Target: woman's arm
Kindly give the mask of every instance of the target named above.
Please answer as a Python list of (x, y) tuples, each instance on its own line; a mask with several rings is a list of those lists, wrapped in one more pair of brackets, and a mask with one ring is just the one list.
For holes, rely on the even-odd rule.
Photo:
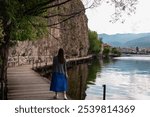
[(65, 59), (64, 67), (64, 71), (67, 78), (68, 78), (67, 69), (67, 64)]

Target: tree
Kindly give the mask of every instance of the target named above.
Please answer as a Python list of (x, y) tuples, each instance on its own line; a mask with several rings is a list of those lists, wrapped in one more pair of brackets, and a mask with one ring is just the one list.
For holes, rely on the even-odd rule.
[(92, 53), (97, 54), (100, 52), (101, 48), (101, 44), (102, 44), (98, 37), (98, 36), (97, 32), (94, 31), (90, 31), (89, 29), (88, 35), (90, 47), (89, 48), (89, 53), (94, 54)]
[[(6, 92), (7, 76), (7, 68), (8, 52), (9, 46), (19, 40), (36, 39), (44, 33), (47, 28), (48, 27), (52, 27), (64, 22), (83, 12), (88, 8), (92, 8), (100, 4), (102, 0), (93, 0), (92, 4), (86, 8), (84, 9), (80, 9), (71, 13), (65, 13), (67, 14), (62, 13), (59, 9), (59, 7), (62, 7), (69, 2), (73, 1), (71, 0), (0, 0), (0, 58), (1, 62), (0, 67), (1, 68), (0, 75), (1, 90), (2, 94), (2, 98), (5, 99), (6, 97), (4, 96)], [(134, 2), (130, 2), (132, 1), (130, 0), (107, 0), (115, 4), (116, 8), (119, 8), (120, 12), (121, 10), (125, 11), (129, 4), (132, 8), (134, 6), (137, 0), (132, 0)], [(54, 21), (49, 23), (48, 25), (47, 20), (48, 19), (55, 17), (61, 17), (59, 16), (64, 17), (60, 20)], [(118, 15), (119, 16), (121, 14), (116, 14), (116, 16)]]
[[(59, 12), (54, 9), (71, 1), (71, 0), (23, 0), (0, 0), (0, 33), (1, 31), (0, 35), (0, 61), (1, 59), (0, 70), (0, 77), (1, 91), (2, 99), (7, 99), (6, 94), (7, 74), (7, 70), (8, 52), (9, 46), (13, 43), (19, 40), (35, 39), (44, 33), (47, 27), (53, 26), (66, 20), (72, 17), (78, 13), (80, 12), (78, 10), (77, 13), (68, 14), (59, 14)], [(64, 15), (65, 18), (62, 21), (54, 22), (50, 24), (47, 23), (47, 19), (53, 17), (58, 16), (60, 15)], [(50, 10), (53, 13), (49, 13)]]
[(122, 53), (118, 51), (120, 50), (116, 50), (118, 49), (114, 47), (111, 49), (111, 54), (113, 54), (113, 56), (120, 56), (121, 54)]
[(114, 23), (118, 21), (121, 21), (123, 24), (125, 21), (125, 17), (127, 16), (131, 16), (129, 15), (135, 14), (136, 8), (137, 3), (138, 5), (138, 0), (84, 0), (82, 1), (87, 1), (86, 5), (91, 7), (89, 8), (94, 8), (104, 3), (106, 3), (113, 6), (114, 8), (114, 12), (111, 16), (110, 22)]
[(110, 51), (110, 47), (104, 47), (103, 54), (104, 58), (108, 58), (109, 56)]

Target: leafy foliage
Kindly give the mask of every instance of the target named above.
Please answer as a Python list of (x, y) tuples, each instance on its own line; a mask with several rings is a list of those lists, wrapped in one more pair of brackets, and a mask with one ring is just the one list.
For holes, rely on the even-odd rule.
[(104, 47), (103, 54), (104, 57), (108, 58), (109, 56), (110, 51), (110, 47)]
[[(11, 41), (15, 41), (19, 40), (20, 41), (30, 39), (40, 38), (43, 34), (46, 34), (43, 32), (46, 32), (46, 27), (42, 26), (47, 23), (47, 20), (45, 19), (39, 18), (41, 17), (34, 16), (34, 14), (29, 14), (31, 15), (25, 14), (25, 11), (29, 11), (28, 10), (30, 6), (32, 8), (35, 4), (39, 3), (35, 0), (30, 0), (31, 1), (22, 0), (24, 1), (14, 0), (4, 0), (6, 1), (1, 1), (2, 4), (0, 4), (1, 9), (0, 14), (1, 19), (3, 24), (3, 20), (6, 19), (7, 23), (8, 26), (9, 24), (11, 28), (10, 31), (10, 39)], [(41, 26), (36, 26), (31, 22), (37, 22), (34, 24), (37, 24)], [(4, 27), (2, 26), (0, 26), (1, 27), (0, 31), (3, 30)], [(37, 0), (40, 1), (42, 0)], [(43, 13), (39, 14), (40, 15)], [(32, 1), (32, 3), (30, 2)], [(0, 36), (2, 36), (1, 34)]]
[(91, 31), (89, 30), (88, 34), (90, 47), (89, 48), (89, 53), (96, 53), (96, 54), (100, 52), (101, 48), (101, 45), (102, 43), (103, 42), (99, 41), (97, 32), (93, 31)]
[(122, 53), (118, 51), (117, 48), (113, 47), (111, 50), (111, 53), (116, 56), (120, 56), (121, 54)]
[(2, 23), (0, 19), (0, 43), (2, 41), (3, 37), (2, 30), (3, 32), (2, 27)]
[(46, 31), (46, 27), (43, 27), (35, 26), (31, 23), (33, 22), (37, 22), (43, 25), (45, 22), (46, 24), (46, 21), (44, 22), (45, 21), (38, 18), (26, 17), (22, 18), (20, 21), (19, 20), (13, 28), (11, 34), (11, 38), (17, 40), (21, 41), (29, 39), (29, 40), (34, 39), (36, 39), (42, 37), (45, 31)]
[[(0, 20), (6, 20), (9, 25), (10, 23), (11, 27), (11, 37), (9, 37), (13, 40), (24, 40), (28, 39), (41, 38), (38, 36), (40, 36), (44, 35), (47, 29), (46, 27), (47, 23), (47, 18), (51, 18), (57, 16), (63, 16), (67, 18), (62, 19), (65, 21), (70, 18), (71, 18), (75, 15), (80, 13), (80, 12), (85, 10), (83, 9), (75, 13), (69, 14), (63, 14), (57, 10), (52, 9), (61, 6), (66, 3), (71, 1), (73, 0), (0, 0)], [(108, 3), (114, 5), (116, 10), (115, 11), (114, 15), (115, 19), (113, 19), (113, 21), (117, 21), (121, 15), (122, 11), (126, 12), (129, 14), (133, 12), (135, 12), (135, 5), (137, 4), (137, 0), (105, 0), (107, 4)], [(92, 0), (87, 8), (92, 8), (96, 7), (102, 3), (102, 0)], [(51, 9), (51, 12), (48, 12), (48, 9)], [(57, 24), (60, 22), (55, 22), (54, 24)], [(84, 0), (87, 1), (88, 3), (88, 0)], [(54, 25), (52, 24), (50, 26)], [(2, 29), (3, 31), (3, 26)], [(1, 32), (1, 28), (0, 31)]]

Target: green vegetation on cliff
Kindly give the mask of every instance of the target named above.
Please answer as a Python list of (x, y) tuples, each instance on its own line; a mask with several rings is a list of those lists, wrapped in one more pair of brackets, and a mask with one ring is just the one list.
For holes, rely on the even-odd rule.
[(105, 46), (103, 50), (103, 57), (105, 58), (109, 58), (111, 56), (112, 57), (121, 56), (121, 53), (117, 48), (109, 46)]
[(89, 49), (89, 53), (92, 54), (98, 54), (100, 51), (101, 49), (101, 45), (103, 43), (99, 40), (97, 32), (89, 30), (88, 34), (89, 44), (90, 45)]
[(103, 53), (103, 57), (108, 58), (109, 56), (110, 51), (110, 47), (104, 47)]
[(121, 56), (121, 52), (118, 50), (116, 50), (118, 49), (114, 47), (111, 49), (111, 53), (115, 56)]

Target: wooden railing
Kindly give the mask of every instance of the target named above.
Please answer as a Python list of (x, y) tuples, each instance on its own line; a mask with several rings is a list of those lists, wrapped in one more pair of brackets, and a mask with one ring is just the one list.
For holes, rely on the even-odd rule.
[(47, 58), (46, 56), (44, 60), (40, 59), (33, 59), (32, 64), (32, 69), (38, 68), (43, 66), (52, 65), (52, 58), (47, 56)]
[(48, 61), (49, 63), (52, 59), (52, 57), (50, 56), (12, 56), (14, 57), (9, 57), (8, 60), (8, 67), (14, 67), (24, 65), (28, 65), (32, 64), (33, 68), (35, 66), (36, 67), (41, 66), (43, 64), (48, 64)]
[[(24, 65), (31, 65), (32, 69), (36, 69), (41, 68), (39, 69), (49, 66), (53, 65), (52, 64), (52, 56), (39, 56), (41, 57), (37, 56), (17, 56), (13, 57), (9, 57), (8, 66), (9, 67), (14, 67)], [(89, 56), (82, 57), (78, 57), (68, 58), (67, 61), (67, 66), (68, 68), (73, 66), (79, 64), (86, 62), (92, 59), (93, 55), (87, 55)], [(27, 60), (23, 63), (22, 61), (21, 63), (21, 59), (20, 61), (21, 57), (23, 57)]]
[[(87, 55), (89, 56), (82, 57), (78, 57), (70, 58), (66, 60), (67, 62), (67, 67), (70, 67), (74, 65), (83, 63), (88, 61), (92, 59), (93, 55)], [(52, 59), (50, 58), (46, 58), (45, 61), (37, 60), (33, 61), (32, 64), (32, 69), (36, 69), (44, 67), (51, 66), (52, 64)]]

